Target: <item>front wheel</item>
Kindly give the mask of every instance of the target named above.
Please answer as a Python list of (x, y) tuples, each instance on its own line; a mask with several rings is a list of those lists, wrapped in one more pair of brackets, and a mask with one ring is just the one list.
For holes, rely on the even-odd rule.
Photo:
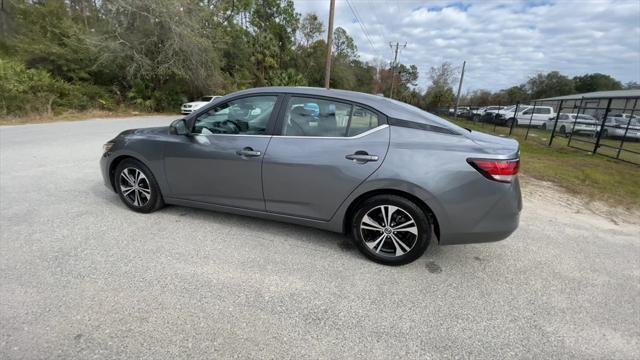
[(506, 126), (510, 128), (513, 126), (516, 126), (517, 128), (517, 120), (513, 118), (511, 118), (506, 121)]
[(409, 263), (415, 260), (425, 252), (431, 239), (431, 224), (429, 219), (417, 205), (408, 199), (394, 195), (378, 195), (365, 200), (357, 210), (352, 220), (352, 234), (355, 242), (361, 252), (373, 261), (387, 265), (400, 265)]
[(144, 213), (149, 213), (161, 208), (164, 204), (160, 190), (154, 177), (150, 170), (142, 163), (133, 159), (127, 159), (119, 163), (114, 174), (114, 182), (115, 188), (123, 202), (131, 209), (137, 212)]

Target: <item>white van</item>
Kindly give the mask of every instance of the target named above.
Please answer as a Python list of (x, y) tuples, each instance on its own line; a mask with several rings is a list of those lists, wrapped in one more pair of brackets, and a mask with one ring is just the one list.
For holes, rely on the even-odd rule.
[(524, 110), (519, 112), (516, 116), (517, 121), (516, 125), (521, 126), (541, 127), (551, 118), (555, 118), (556, 114), (553, 108), (548, 106), (532, 106), (530, 105), (522, 106)]

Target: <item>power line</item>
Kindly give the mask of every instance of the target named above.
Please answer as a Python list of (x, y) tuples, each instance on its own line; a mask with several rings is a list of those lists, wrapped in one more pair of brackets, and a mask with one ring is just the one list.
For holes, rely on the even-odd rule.
[(370, 38), (370, 36), (365, 24), (364, 23), (358, 15), (357, 11), (355, 11), (349, 0), (345, 0), (355, 18), (361, 28), (362, 31), (374, 51), (380, 56), (380, 54), (378, 50), (373, 43), (373, 42)]

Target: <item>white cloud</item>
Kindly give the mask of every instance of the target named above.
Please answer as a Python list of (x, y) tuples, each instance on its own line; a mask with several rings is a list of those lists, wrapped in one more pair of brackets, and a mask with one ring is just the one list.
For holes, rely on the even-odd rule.
[[(400, 61), (406, 64), (415, 64), (421, 72), (418, 86), (425, 88), (428, 80), (426, 74), (429, 68), (445, 61), (461, 65), (463, 60), (468, 61), (464, 88), (468, 90), (482, 88), (495, 90), (519, 84), (535, 73), (556, 70), (570, 76), (599, 72), (609, 74), (624, 82), (640, 80), (640, 0), (592, 0), (520, 1), (482, 0), (463, 1), (349, 0), (360, 16), (368, 31), (374, 47), (370, 45), (345, 0), (336, 0), (335, 26), (344, 27), (355, 40), (364, 61), (379, 58), (390, 61), (393, 55), (388, 42), (407, 42), (407, 48), (401, 52)], [(314, 12), (327, 24), (329, 2), (317, 0), (294, 0), (297, 11), (301, 13)]]

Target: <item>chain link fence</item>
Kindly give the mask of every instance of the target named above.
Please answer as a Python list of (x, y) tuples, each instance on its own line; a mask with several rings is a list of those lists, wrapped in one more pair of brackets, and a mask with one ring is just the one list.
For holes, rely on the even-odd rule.
[(437, 112), (442, 115), (455, 119), (483, 131), (492, 132), (500, 135), (516, 137), (521, 140), (536, 142), (542, 145), (553, 147), (565, 146), (640, 165), (640, 91), (632, 96), (600, 97), (586, 97), (580, 96), (538, 100), (526, 103), (518, 103), (510, 105), (498, 105), (481, 108), (476, 108), (469, 106), (461, 106), (454, 112), (450, 107)]

